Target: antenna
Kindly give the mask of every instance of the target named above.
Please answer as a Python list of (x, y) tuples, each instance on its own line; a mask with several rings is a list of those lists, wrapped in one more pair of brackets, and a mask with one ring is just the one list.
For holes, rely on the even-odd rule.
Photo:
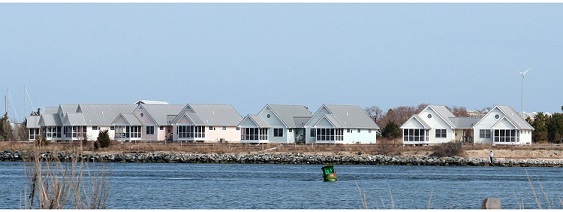
[(522, 72), (516, 72), (518, 73), (522, 76), (521, 91), (521, 112), (523, 116), (524, 113), (524, 83), (525, 75), (528, 71), (532, 69), (533, 68), (528, 68), (528, 69)]

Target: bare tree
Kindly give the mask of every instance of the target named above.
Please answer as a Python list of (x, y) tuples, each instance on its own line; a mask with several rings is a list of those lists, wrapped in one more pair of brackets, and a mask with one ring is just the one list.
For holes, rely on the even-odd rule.
[(469, 117), (469, 114), (466, 108), (462, 106), (452, 106), (447, 108), (457, 117)]
[(364, 109), (368, 114), (372, 120), (377, 123), (377, 120), (381, 118), (383, 114), (383, 111), (377, 106), (372, 106)]

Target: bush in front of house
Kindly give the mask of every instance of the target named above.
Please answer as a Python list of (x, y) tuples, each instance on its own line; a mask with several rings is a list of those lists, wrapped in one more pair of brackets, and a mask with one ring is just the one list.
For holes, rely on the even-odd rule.
[(460, 142), (456, 142), (450, 141), (452, 142), (443, 143), (439, 145), (433, 146), (432, 149), (433, 153), (429, 155), (432, 157), (444, 157), (461, 156), (465, 153), (464, 152), (462, 148), (462, 143)]
[(95, 144), (94, 145), (95, 149), (102, 148), (106, 148), (110, 146), (111, 141), (109, 137), (108, 131), (107, 129), (105, 130), (100, 131)]

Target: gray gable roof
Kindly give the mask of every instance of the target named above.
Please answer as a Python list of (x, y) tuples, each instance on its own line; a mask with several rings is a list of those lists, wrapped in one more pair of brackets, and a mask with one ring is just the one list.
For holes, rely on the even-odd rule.
[(270, 126), (261, 116), (252, 114), (246, 116), (245, 119), (249, 119), (253, 121), (258, 127), (263, 128), (269, 128)]
[(415, 114), (404, 123), (403, 122), (403, 126), (402, 124), (400, 128), (403, 129), (404, 129), (405, 125), (412, 119), (416, 120), (418, 122), (423, 125), (424, 129), (431, 129), (430, 125), (424, 121), (424, 119), (419, 115), (421, 114)]
[(446, 106), (436, 105), (430, 105), (426, 106), (428, 107), (435, 111), (446, 123), (454, 128), (457, 126), (449, 119), (452, 117), (456, 117)]
[(141, 104), (137, 107), (141, 107), (144, 108), (159, 126), (167, 125), (171, 125), (168, 122), (168, 115), (178, 115), (183, 108), (184, 107), (183, 105), (171, 104)]
[(515, 125), (516, 125), (517, 128), (522, 129), (533, 130), (534, 128), (523, 118), (522, 118), (521, 114), (517, 112), (512, 108), (508, 106), (495, 106), (498, 108), (504, 113), (506, 118)]
[(241, 116), (232, 105), (226, 104), (189, 104), (185, 107), (190, 107), (195, 113), (198, 117), (205, 125), (210, 126), (237, 126), (242, 120)]
[[(339, 121), (333, 114), (325, 114), (324, 117), (325, 118), (331, 123), (333, 124), (335, 128), (346, 128), (346, 126)], [(324, 119), (320, 118), (322, 119), (319, 119), (319, 122)]]
[(66, 125), (67, 124), (73, 126), (83, 126), (87, 125), (83, 115), (82, 113), (70, 113), (65, 116), (65, 120), (64, 124)]
[(454, 123), (454, 127), (457, 129), (470, 129), (482, 118), (478, 117), (451, 117), (448, 119)]
[[(269, 104), (263, 109), (269, 108), (284, 124), (288, 128), (302, 128), (305, 123), (301, 124), (301, 120), (305, 117), (310, 118), (312, 115), (310, 111), (308, 110), (306, 106), (300, 105), (289, 105), (273, 104)], [(298, 117), (297, 124), (294, 118)]]
[(137, 106), (133, 104), (79, 104), (78, 109), (83, 115), (85, 125), (90, 126), (99, 126), (97, 125), (106, 126), (110, 126), (111, 124), (119, 114), (124, 113), (122, 114), (131, 113)]
[[(78, 104), (60, 104), (58, 109), (64, 114), (67, 113), (75, 113), (77, 112)], [(59, 112), (58, 110), (57, 113)]]
[(41, 121), (43, 126), (62, 126), (62, 123), (58, 114), (42, 114), (40, 120)]
[[(142, 125), (141, 121), (133, 114), (131, 113), (127, 113), (125, 114), (120, 114), (121, 117), (131, 126), (140, 126)], [(116, 119), (117, 121), (117, 118)]]
[(293, 118), (294, 123), (297, 129), (298, 128), (304, 128), (305, 125), (311, 117), (312, 116), (306, 116), (302, 117), (296, 116), (294, 117)]
[(58, 107), (46, 107), (42, 112), (41, 110), (41, 114), (56, 114), (58, 111)]
[(27, 117), (26, 127), (29, 129), (32, 128), (40, 128), (39, 124), (40, 116), (31, 116)]
[(323, 105), (338, 121), (338, 122), (342, 124), (342, 128), (358, 128), (375, 129), (379, 129), (379, 127), (360, 106), (356, 105), (340, 105), (327, 104)]

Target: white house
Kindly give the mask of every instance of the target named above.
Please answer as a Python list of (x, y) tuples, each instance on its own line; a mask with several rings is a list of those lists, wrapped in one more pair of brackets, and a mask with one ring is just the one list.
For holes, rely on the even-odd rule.
[(237, 126), (242, 119), (241, 115), (237, 112), (233, 106), (228, 104), (187, 104), (176, 116), (171, 122), (173, 126), (173, 141), (186, 141), (191, 142), (195, 141), (208, 142), (240, 142), (240, 131)]
[(517, 112), (509, 106), (496, 106), (485, 115), (481, 119), (481, 120), (474, 125), (474, 135), (476, 143), (483, 143), (497, 145), (531, 145), (532, 141), (532, 131), (535, 129), (523, 118), (521, 114)]
[(304, 126), (307, 121), (311, 117), (311, 113), (306, 106), (300, 105), (290, 105), (268, 104), (256, 115), (253, 114), (247, 115), (238, 125), (241, 131), (241, 142), (252, 143), (288, 143), (305, 142), (305, 130)]
[(35, 116), (31, 116), (27, 117), (26, 122), (26, 127), (28, 130), (28, 139), (29, 141), (33, 141), (38, 138), (39, 138), (40, 134), (40, 130), (41, 128), (39, 124), (40, 118), (40, 116), (38, 115), (33, 115)]
[(423, 145), (444, 143), (454, 141), (456, 137), (456, 125), (452, 119), (457, 117), (445, 106), (435, 105), (429, 105), (421, 111), (421, 112), (410, 117), (401, 127), (403, 139), (403, 144), (410, 145)]
[(62, 124), (59, 117), (58, 112), (59, 107), (47, 107), (40, 116), (39, 121), (39, 126), (41, 130), (41, 134), (45, 137), (45, 139), (50, 141), (61, 140), (62, 138)]
[(380, 128), (359, 105), (341, 105), (325, 104), (321, 106), (305, 124), (306, 134), (306, 143), (340, 143), (344, 144), (355, 143), (376, 143), (376, 133)]
[(39, 119), (39, 124), (47, 140), (65, 141), (90, 140), (95, 140), (97, 137), (100, 130), (110, 130), (111, 122), (119, 113), (130, 112), (135, 108), (135, 105), (129, 104), (61, 104), (56, 110), (53, 108), (47, 108)]
[(496, 144), (531, 144), (531, 132), (533, 129), (520, 115), (511, 108), (507, 106), (496, 106), (483, 117), (456, 117), (446, 106), (433, 105), (429, 105), (419, 113), (412, 116), (401, 126), (403, 142), (406, 145), (428, 145), (444, 143), (454, 141), (477, 143), (485, 143), (492, 144), (494, 139)]

